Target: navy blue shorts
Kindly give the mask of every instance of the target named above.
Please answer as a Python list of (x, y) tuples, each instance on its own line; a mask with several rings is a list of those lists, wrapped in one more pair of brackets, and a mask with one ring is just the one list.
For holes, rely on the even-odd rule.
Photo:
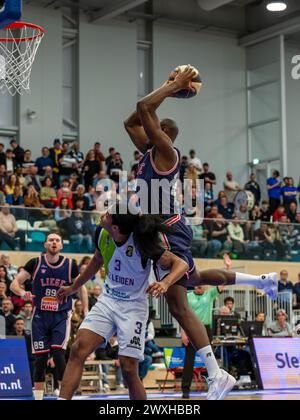
[[(189, 267), (188, 275), (192, 274), (195, 269), (195, 265), (193, 259), (191, 248), (192, 241), (193, 237), (193, 233), (191, 228), (186, 222), (185, 216), (176, 215), (164, 221), (166, 225), (170, 226), (170, 233), (162, 235), (164, 244), (166, 248), (177, 256), (186, 261)], [(182, 282), (180, 279), (180, 285)], [(179, 282), (175, 283), (179, 285)]]
[(70, 332), (71, 311), (51, 312), (35, 309), (32, 321), (32, 350), (34, 354), (49, 353), (51, 348), (57, 348), (66, 349), (69, 340)]

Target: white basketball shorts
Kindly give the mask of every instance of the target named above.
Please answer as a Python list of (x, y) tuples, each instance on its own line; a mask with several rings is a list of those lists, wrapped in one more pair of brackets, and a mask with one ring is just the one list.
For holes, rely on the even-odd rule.
[(101, 347), (105, 347), (109, 339), (116, 334), (118, 339), (119, 349), (119, 356), (125, 356), (134, 358), (142, 361), (144, 357), (145, 334), (148, 317), (148, 300), (144, 300), (124, 301), (115, 299), (103, 294), (98, 300), (82, 323), (79, 329), (87, 329), (99, 335), (105, 339), (105, 344)]

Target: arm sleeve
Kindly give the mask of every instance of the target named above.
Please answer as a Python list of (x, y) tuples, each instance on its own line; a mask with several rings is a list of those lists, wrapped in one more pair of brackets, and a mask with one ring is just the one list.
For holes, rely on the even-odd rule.
[(38, 262), (38, 258), (34, 258), (32, 259), (31, 259), (25, 264), (24, 269), (32, 276), (34, 273), (36, 269)]

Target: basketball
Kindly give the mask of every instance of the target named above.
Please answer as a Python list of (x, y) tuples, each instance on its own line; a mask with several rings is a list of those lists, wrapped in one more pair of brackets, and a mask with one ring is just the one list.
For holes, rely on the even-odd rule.
[[(193, 97), (197, 95), (199, 92), (202, 86), (202, 80), (200, 76), (199, 72), (195, 67), (191, 66), (195, 71), (196, 72), (196, 76), (191, 80), (189, 89), (183, 89), (179, 91), (175, 94), (176, 97), (182, 99), (188, 99)], [(183, 71), (186, 69), (187, 65), (180, 65), (171, 72), (169, 77), (168, 82), (171, 82), (175, 80), (175, 78), (179, 71)]]

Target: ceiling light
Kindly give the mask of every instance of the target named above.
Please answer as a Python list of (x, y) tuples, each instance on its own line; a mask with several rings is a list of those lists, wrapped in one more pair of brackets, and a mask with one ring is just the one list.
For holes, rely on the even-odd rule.
[(280, 12), (286, 10), (287, 6), (286, 2), (282, 1), (278, 2), (274, 1), (269, 1), (266, 6), (269, 11), (274, 12)]

